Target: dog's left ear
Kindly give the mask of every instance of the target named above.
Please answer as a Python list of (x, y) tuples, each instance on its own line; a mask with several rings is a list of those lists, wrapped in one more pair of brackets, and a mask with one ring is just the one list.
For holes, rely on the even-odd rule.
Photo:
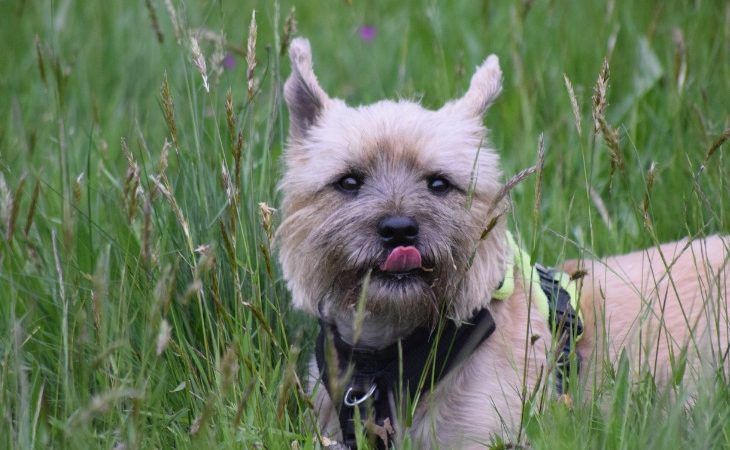
[(469, 88), (465, 95), (459, 99), (447, 103), (442, 109), (452, 112), (459, 112), (468, 116), (477, 117), (481, 117), (502, 91), (502, 73), (497, 56), (493, 54), (488, 56), (484, 62), (479, 66), (471, 79)]
[(304, 38), (296, 38), (291, 42), (289, 52), (292, 68), (292, 72), (284, 86), (284, 95), (290, 114), (290, 136), (295, 138), (302, 137), (306, 132), (316, 121), (330, 100), (328, 96), (320, 86), (313, 71), (312, 57), (309, 41)]

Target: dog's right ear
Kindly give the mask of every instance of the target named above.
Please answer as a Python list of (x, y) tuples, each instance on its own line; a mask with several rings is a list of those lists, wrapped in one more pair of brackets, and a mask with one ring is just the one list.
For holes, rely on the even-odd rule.
[(502, 72), (500, 66), (498, 57), (492, 54), (478, 67), (471, 79), (469, 88), (463, 97), (448, 103), (442, 108), (450, 113), (457, 112), (473, 117), (481, 117), (502, 91)]
[(302, 137), (311, 126), (315, 123), (330, 100), (328, 96), (320, 86), (313, 71), (311, 51), (309, 41), (304, 38), (295, 38), (290, 45), (289, 53), (291, 62), (292, 72), (284, 86), (284, 95), (290, 114), (290, 136), (294, 138)]

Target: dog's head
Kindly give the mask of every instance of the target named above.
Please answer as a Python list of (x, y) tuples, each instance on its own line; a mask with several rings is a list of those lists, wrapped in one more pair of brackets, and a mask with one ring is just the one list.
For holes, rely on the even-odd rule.
[(285, 172), (279, 188), (283, 191), (282, 222), (278, 232), (281, 266), (295, 305), (316, 314), (332, 315), (351, 312), (363, 293), (364, 278), (370, 274), (364, 295), (366, 312), (397, 323), (424, 323), (442, 313), (463, 319), (489, 301), (489, 296), (504, 276), (506, 247), (501, 221), (483, 236), (491, 220), (501, 212), (495, 200), (501, 186), (497, 155), (488, 147), (482, 116), (501, 90), (501, 72), (497, 57), (491, 54), (477, 70), (465, 95), (432, 112), (411, 101), (384, 101), (354, 108), (325, 94), (314, 75), (309, 41), (295, 38), (290, 47), (292, 72), (283, 89), (290, 114), (289, 140), (285, 158)]

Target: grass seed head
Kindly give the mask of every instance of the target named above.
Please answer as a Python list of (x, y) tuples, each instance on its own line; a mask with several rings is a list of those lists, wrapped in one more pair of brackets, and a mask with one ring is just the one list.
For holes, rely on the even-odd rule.
[(44, 85), (47, 85), (47, 79), (42, 46), (40, 39), (38, 35), (36, 35), (34, 40), (35, 44), (36, 56), (36, 60), (40, 75)]
[(223, 241), (224, 250), (228, 259), (229, 264), (233, 267), (237, 266), (236, 265), (236, 261), (235, 252), (233, 245), (234, 240), (235, 242), (235, 235), (230, 235), (223, 220), (222, 219), (219, 223), (221, 234)]
[(213, 411), (214, 398), (211, 394), (207, 399), (202, 411), (198, 417), (194, 420), (189, 430), (190, 435), (195, 435), (199, 433), (205, 426)]
[(9, 241), (13, 236), (16, 222), (19, 211), (20, 201), (22, 197), (27, 176), (26, 174), (23, 174), (20, 179), (18, 185), (15, 190), (14, 194), (9, 194), (9, 210), (7, 211), (6, 240)]
[(172, 138), (176, 151), (179, 151), (179, 146), (177, 130), (174, 113), (174, 102), (170, 92), (169, 82), (165, 71), (161, 88), (161, 92), (163, 111), (164, 117)]
[(277, 209), (271, 208), (266, 202), (260, 202), (259, 207), (262, 219), (262, 225), (269, 241), (271, 241), (273, 237), (273, 214)]
[(232, 153), (234, 160), (234, 173), (233, 184), (235, 188), (236, 196), (237, 201), (239, 197), (239, 186), (241, 163), (242, 150), (244, 141), (242, 132), (237, 131), (237, 119), (234, 110), (234, 108), (231, 89), (229, 88), (226, 95), (225, 107), (226, 111), (226, 117)]
[(77, 204), (80, 200), (81, 194), (81, 190), (84, 178), (85, 173), (81, 172), (77, 177), (75, 180), (73, 190), (73, 194), (74, 200)]
[(4, 175), (0, 171), (0, 218), (2, 218), (2, 222), (6, 225), (6, 237), (8, 232), (8, 225), (10, 221), (11, 212), (13, 203), (13, 197), (11, 192), (8, 188)]
[(154, 311), (158, 311), (162, 314), (165, 314), (172, 300), (173, 293), (175, 289), (176, 283), (175, 271), (172, 266), (166, 264), (162, 269), (159, 277), (153, 291), (153, 297), (156, 301)]
[(516, 186), (537, 171), (537, 166), (531, 166), (520, 171), (515, 175), (508, 180), (502, 187), (495, 197), (492, 203), (492, 209), (496, 208), (509, 193)]
[(235, 189), (231, 181), (231, 177), (224, 161), (221, 164), (221, 181), (226, 195), (226, 199), (229, 206), (234, 205), (235, 203)]
[(33, 192), (31, 197), (31, 201), (26, 218), (26, 222), (24, 228), (24, 236), (27, 238), (31, 228), (33, 221), (36, 209), (38, 199), (40, 191), (40, 178), (36, 180)]
[(542, 192), (542, 176), (545, 160), (545, 156), (544, 135), (542, 132), (539, 137), (536, 167), (536, 174), (537, 178), (535, 196), (535, 200), (533, 208), (533, 219), (534, 223), (538, 223), (539, 219), (539, 207), (541, 202)]
[(239, 367), (237, 355), (233, 348), (229, 346), (226, 350), (224, 355), (220, 362), (221, 382), (221, 389), (225, 395), (230, 395), (238, 373)]
[(169, 323), (166, 319), (162, 319), (160, 323), (156, 346), (156, 355), (160, 356), (168, 346), (171, 339), (171, 333), (172, 329)]
[(256, 13), (254, 9), (252, 13), (247, 43), (246, 57), (247, 67), (247, 87), (249, 100), (252, 99), (254, 93), (255, 87), (254, 70), (256, 66), (256, 52), (257, 32)]
[(168, 11), (173, 28), (176, 39), (178, 43), (180, 43), (181, 35), (181, 29), (178, 18), (177, 13), (173, 4), (172, 5), (172, 0), (165, 0), (165, 4)]
[(603, 200), (600, 195), (593, 187), (589, 187), (589, 195), (601, 218), (608, 229), (611, 230), (613, 227), (611, 218), (607, 208)]
[(107, 283), (109, 267), (108, 266), (108, 259), (103, 254), (98, 260), (92, 280), (92, 300), (91, 305), (94, 324), (98, 334), (100, 333), (102, 325), (102, 314), (103, 306), (107, 298), (108, 288), (108, 283)]
[(168, 163), (169, 149), (171, 145), (169, 141), (165, 138), (160, 154), (160, 157), (158, 161), (157, 168), (157, 176), (161, 178), (166, 176), (166, 172), (168, 167)]
[(284, 30), (283, 38), (281, 43), (280, 54), (282, 55), (286, 54), (287, 51), (293, 37), (297, 32), (297, 23), (295, 15), (296, 11), (295, 6), (292, 6), (285, 20), (284, 27), (283, 32)]
[(651, 202), (650, 200), (656, 175), (656, 162), (652, 161), (648, 170), (646, 180), (646, 184), (644, 197), (642, 205), (642, 209), (645, 226), (649, 229), (653, 228), (652, 227), (652, 223), (650, 211)]
[(202, 244), (194, 249), (194, 252), (200, 255), (200, 256), (196, 265), (196, 272), (199, 277), (211, 271), (215, 265), (215, 255), (210, 244)]
[(675, 48), (674, 60), (675, 70), (675, 81), (679, 94), (683, 91), (686, 79), (688, 66), (687, 65), (687, 60), (686, 56), (687, 48), (683, 31), (678, 27), (674, 27), (672, 30), (672, 38)]
[(236, 121), (237, 121), (234, 110), (232, 95), (232, 91), (230, 87), (229, 87), (226, 93), (225, 109), (226, 111), (226, 119), (229, 135), (231, 146), (235, 146), (236, 126)]
[(152, 217), (151, 219), (152, 211), (150, 196), (145, 196), (143, 206), (144, 218), (142, 232), (142, 244), (140, 252), (140, 259), (149, 265), (152, 255), (150, 242), (152, 230)]
[(572, 111), (574, 116), (575, 126), (579, 136), (581, 136), (582, 132), (581, 123), (581, 116), (579, 107), (572, 84), (566, 74), (564, 74), (564, 80), (566, 88), (568, 92), (569, 97)]
[(137, 208), (137, 198), (138, 190), (140, 187), (140, 169), (134, 157), (127, 146), (126, 139), (122, 138), (121, 141), (121, 148), (127, 159), (128, 163), (127, 173), (125, 179), (123, 193), (123, 199), (126, 206), (127, 218), (131, 221), (136, 214)]
[(593, 133), (597, 134), (601, 127), (600, 123), (602, 118), (604, 120), (604, 115), (607, 102), (606, 93), (610, 74), (608, 60), (604, 58), (603, 64), (594, 88), (594, 93), (592, 99), (592, 112), (594, 124)]
[(145, 5), (150, 19), (151, 25), (155, 34), (157, 40), (160, 44), (164, 42), (164, 37), (160, 28), (159, 23), (156, 12), (153, 5), (152, 6), (151, 0), (145, 0)]
[(214, 49), (210, 59), (213, 84), (217, 84), (225, 68), (225, 57), (226, 59), (225, 47), (226, 39), (224, 33), (216, 34), (216, 37), (213, 41)]
[(620, 147), (620, 141), (618, 129), (611, 127), (605, 120), (605, 118), (601, 118), (600, 125), (600, 130), (608, 148), (611, 160), (611, 165), (610, 178), (612, 179), (613, 175), (617, 169), (623, 170), (624, 166), (624, 162)]
[(710, 147), (707, 152), (703, 161), (703, 168), (707, 164), (709, 160), (722, 146), (730, 137), (730, 128), (726, 128), (722, 134)]
[(208, 80), (206, 60), (200, 48), (198, 40), (195, 36), (190, 36), (190, 47), (192, 55), (192, 60), (195, 67), (201, 75), (203, 82), (203, 86), (207, 93), (210, 91)]
[(609, 186), (611, 186), (614, 174), (617, 169), (623, 170), (624, 166), (624, 162), (620, 146), (620, 141), (618, 129), (612, 127), (608, 123), (605, 117), (605, 110), (608, 104), (607, 97), (607, 92), (610, 75), (608, 59), (604, 58), (603, 64), (594, 88), (594, 93), (592, 99), (592, 113), (594, 125), (593, 134), (600, 133), (603, 137), (609, 150), (611, 161), (611, 167), (609, 179)]

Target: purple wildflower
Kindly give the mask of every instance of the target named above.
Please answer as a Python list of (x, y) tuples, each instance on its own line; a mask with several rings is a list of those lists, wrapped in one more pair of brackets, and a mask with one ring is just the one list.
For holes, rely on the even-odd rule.
[(227, 53), (223, 59), (222, 64), (225, 69), (230, 70), (234, 69), (236, 65), (236, 60), (233, 54), (229, 53)]
[(365, 42), (370, 42), (376, 38), (377, 32), (377, 27), (370, 25), (363, 25), (358, 28), (358, 34), (361, 40)]

